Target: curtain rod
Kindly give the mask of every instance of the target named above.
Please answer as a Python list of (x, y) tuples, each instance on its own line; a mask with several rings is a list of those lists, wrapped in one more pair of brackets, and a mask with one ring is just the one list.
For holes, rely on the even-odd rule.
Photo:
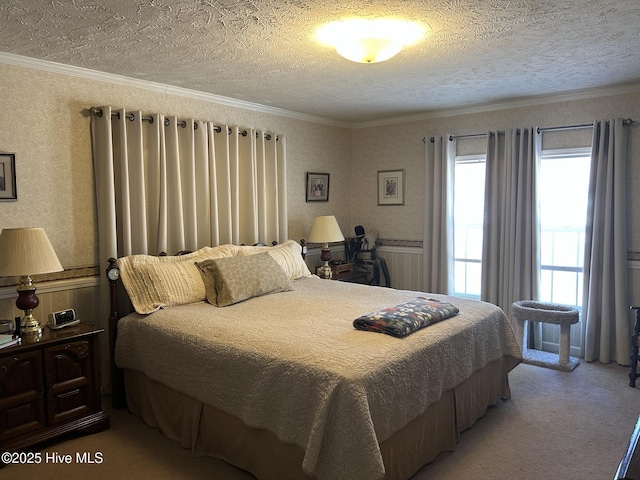
[[(101, 108), (92, 107), (89, 111), (99, 117), (102, 117), (103, 113)], [(151, 125), (154, 121), (154, 116), (141, 116), (141, 121), (148, 121)], [(178, 127), (186, 128), (187, 124), (187, 120), (176, 120)], [(135, 120), (135, 116), (132, 112), (125, 115), (128, 120), (133, 121)], [(240, 127), (236, 127), (239, 129), (239, 134), (245, 137), (248, 135), (247, 130), (240, 130)], [(220, 133), (222, 131), (222, 127), (216, 125), (213, 128), (216, 133)], [(264, 133), (263, 135), (266, 140), (272, 140), (272, 135), (268, 133)], [(112, 112), (110, 116), (120, 118), (120, 112)], [(164, 124), (165, 126), (169, 126), (171, 121), (165, 117)], [(227, 133), (231, 134), (233, 131), (232, 127), (227, 127)], [(194, 122), (193, 125), (194, 129), (198, 128), (198, 124)], [(279, 141), (279, 137), (276, 135), (276, 141)], [(258, 139), (258, 134), (256, 131), (255, 135)]]
[[(452, 141), (453, 139), (462, 138), (467, 138), (478, 137), (487, 136), (487, 133), (482, 133), (478, 134), (458, 135), (449, 135), (447, 140)], [(433, 136), (428, 139), (431, 143), (435, 143), (435, 136), (434, 138)], [(427, 137), (423, 137), (422, 141), (426, 144), (427, 138)], [(498, 132), (499, 134), (503, 134), (505, 132)]]
[[(537, 127), (537, 134), (545, 131), (550, 131), (569, 130), (576, 129), (589, 128), (593, 127), (593, 123), (589, 124), (571, 125), (566, 126), (550, 127)], [(477, 133), (479, 134), (456, 135), (449, 135), (449, 141), (452, 141), (453, 139), (466, 138), (470, 138), (486, 136), (488, 133)], [(633, 124), (634, 120), (630, 118), (627, 118), (622, 121), (623, 126), (629, 126)], [(429, 141), (432, 143), (434, 142), (434, 137), (430, 137)], [(423, 142), (426, 142), (427, 137), (423, 137)], [(505, 133), (500, 131), (499, 134), (503, 134)]]
[[(575, 129), (592, 128), (594, 123), (584, 124), (564, 126), (552, 127), (537, 127), (537, 132), (540, 133), (546, 131), (550, 131), (571, 130)], [(629, 126), (633, 124), (635, 120), (628, 118), (622, 121), (623, 126)]]

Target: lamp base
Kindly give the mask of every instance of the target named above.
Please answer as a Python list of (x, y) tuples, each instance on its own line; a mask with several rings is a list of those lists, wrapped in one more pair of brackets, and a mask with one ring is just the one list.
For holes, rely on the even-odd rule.
[(321, 249), (321, 255), (320, 260), (324, 261), (324, 265), (318, 267), (317, 275), (324, 279), (332, 279), (332, 272), (331, 268), (328, 263), (331, 259), (331, 255), (330, 248), (328, 243), (324, 243), (323, 247)]
[(33, 284), (30, 275), (24, 279), (22, 284), (17, 288), (18, 296), (16, 303), (17, 308), (24, 310), (25, 314), (20, 323), (20, 335), (35, 336), (39, 336), (43, 333), (43, 328), (35, 318), (33, 315), (33, 311), (39, 304), (39, 300), (35, 293), (36, 288)]
[(327, 261), (325, 264), (317, 268), (317, 274), (320, 278), (327, 279), (332, 279), (332, 270)]
[(21, 321), (20, 324), (20, 336), (38, 336), (42, 335), (44, 328), (39, 323), (33, 316), (30, 311), (29, 311)]

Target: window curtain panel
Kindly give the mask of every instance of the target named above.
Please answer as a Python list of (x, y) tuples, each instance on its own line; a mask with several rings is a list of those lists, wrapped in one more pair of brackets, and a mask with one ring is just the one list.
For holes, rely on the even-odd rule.
[(627, 294), (627, 216), (626, 174), (628, 129), (624, 126), (622, 118), (606, 121), (595, 121), (593, 129), (591, 167), (585, 243), (583, 310), (583, 355), (586, 361), (598, 360), (603, 363), (614, 361), (622, 365), (629, 365), (630, 342), (630, 316)]
[(100, 242), (111, 246), (100, 255), (122, 256), (138, 253), (157, 254), (161, 252), (172, 254), (181, 250), (195, 250), (203, 246), (213, 246), (226, 243), (247, 244), (287, 240), (286, 167), (284, 138), (260, 131), (193, 120), (179, 120), (175, 117), (158, 114), (143, 116), (140, 111), (127, 112), (123, 109), (112, 111), (110, 107), (94, 108), (91, 125), (98, 205)]
[(453, 219), (452, 210), (453, 178), (456, 143), (454, 139), (448, 142), (446, 138), (439, 136), (425, 139), (425, 220), (423, 250), (424, 267), (423, 272), (423, 291), (446, 294), (453, 294), (452, 276), (453, 262)]
[(482, 271), (481, 300), (500, 306), (511, 319), (511, 306), (514, 301), (539, 298), (539, 237), (537, 187), (538, 169), (535, 151), (535, 136), (533, 128), (522, 129), (508, 129), (502, 134), (498, 132), (489, 132), (487, 148), (487, 166), (485, 186), (485, 216), (483, 236)]

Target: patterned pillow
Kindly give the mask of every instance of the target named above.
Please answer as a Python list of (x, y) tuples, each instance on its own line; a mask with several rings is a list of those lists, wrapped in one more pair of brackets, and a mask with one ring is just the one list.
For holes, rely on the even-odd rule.
[(229, 257), (237, 255), (237, 246), (231, 245), (224, 245), (217, 247), (205, 247), (192, 253), (180, 256), (166, 256), (162, 257), (138, 254), (119, 258), (118, 260), (122, 281), (136, 311), (141, 314), (149, 314), (161, 308), (197, 302), (206, 300), (205, 288), (198, 270), (194, 264), (195, 261), (203, 261), (208, 259)]
[(287, 240), (281, 244), (269, 247), (263, 246), (242, 246), (238, 247), (238, 256), (248, 256), (266, 252), (273, 257), (284, 270), (292, 281), (304, 277), (313, 276), (301, 255), (302, 249), (301, 245), (293, 240)]
[(454, 316), (459, 313), (459, 309), (450, 303), (420, 297), (413, 300), (391, 307), (379, 310), (355, 319), (353, 324), (356, 329), (384, 333), (397, 337), (403, 337), (417, 330), (447, 318)]
[(267, 252), (243, 257), (233, 257), (196, 262), (205, 286), (207, 301), (213, 305), (226, 306), (241, 302), (250, 298), (270, 293), (291, 290), (291, 282), (288, 276), (282, 268)]

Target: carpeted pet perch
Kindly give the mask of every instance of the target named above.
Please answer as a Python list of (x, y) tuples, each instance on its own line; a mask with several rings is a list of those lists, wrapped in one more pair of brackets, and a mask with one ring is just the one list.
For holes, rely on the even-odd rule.
[[(527, 300), (512, 303), (512, 315), (516, 323), (516, 336), (523, 352), (523, 362), (535, 365), (566, 371), (573, 371), (579, 363), (579, 359), (569, 355), (570, 343), (570, 327), (579, 321), (579, 311), (575, 308), (564, 305)], [(559, 355), (552, 353), (526, 349), (525, 321), (531, 321), (556, 324), (560, 325)]]

